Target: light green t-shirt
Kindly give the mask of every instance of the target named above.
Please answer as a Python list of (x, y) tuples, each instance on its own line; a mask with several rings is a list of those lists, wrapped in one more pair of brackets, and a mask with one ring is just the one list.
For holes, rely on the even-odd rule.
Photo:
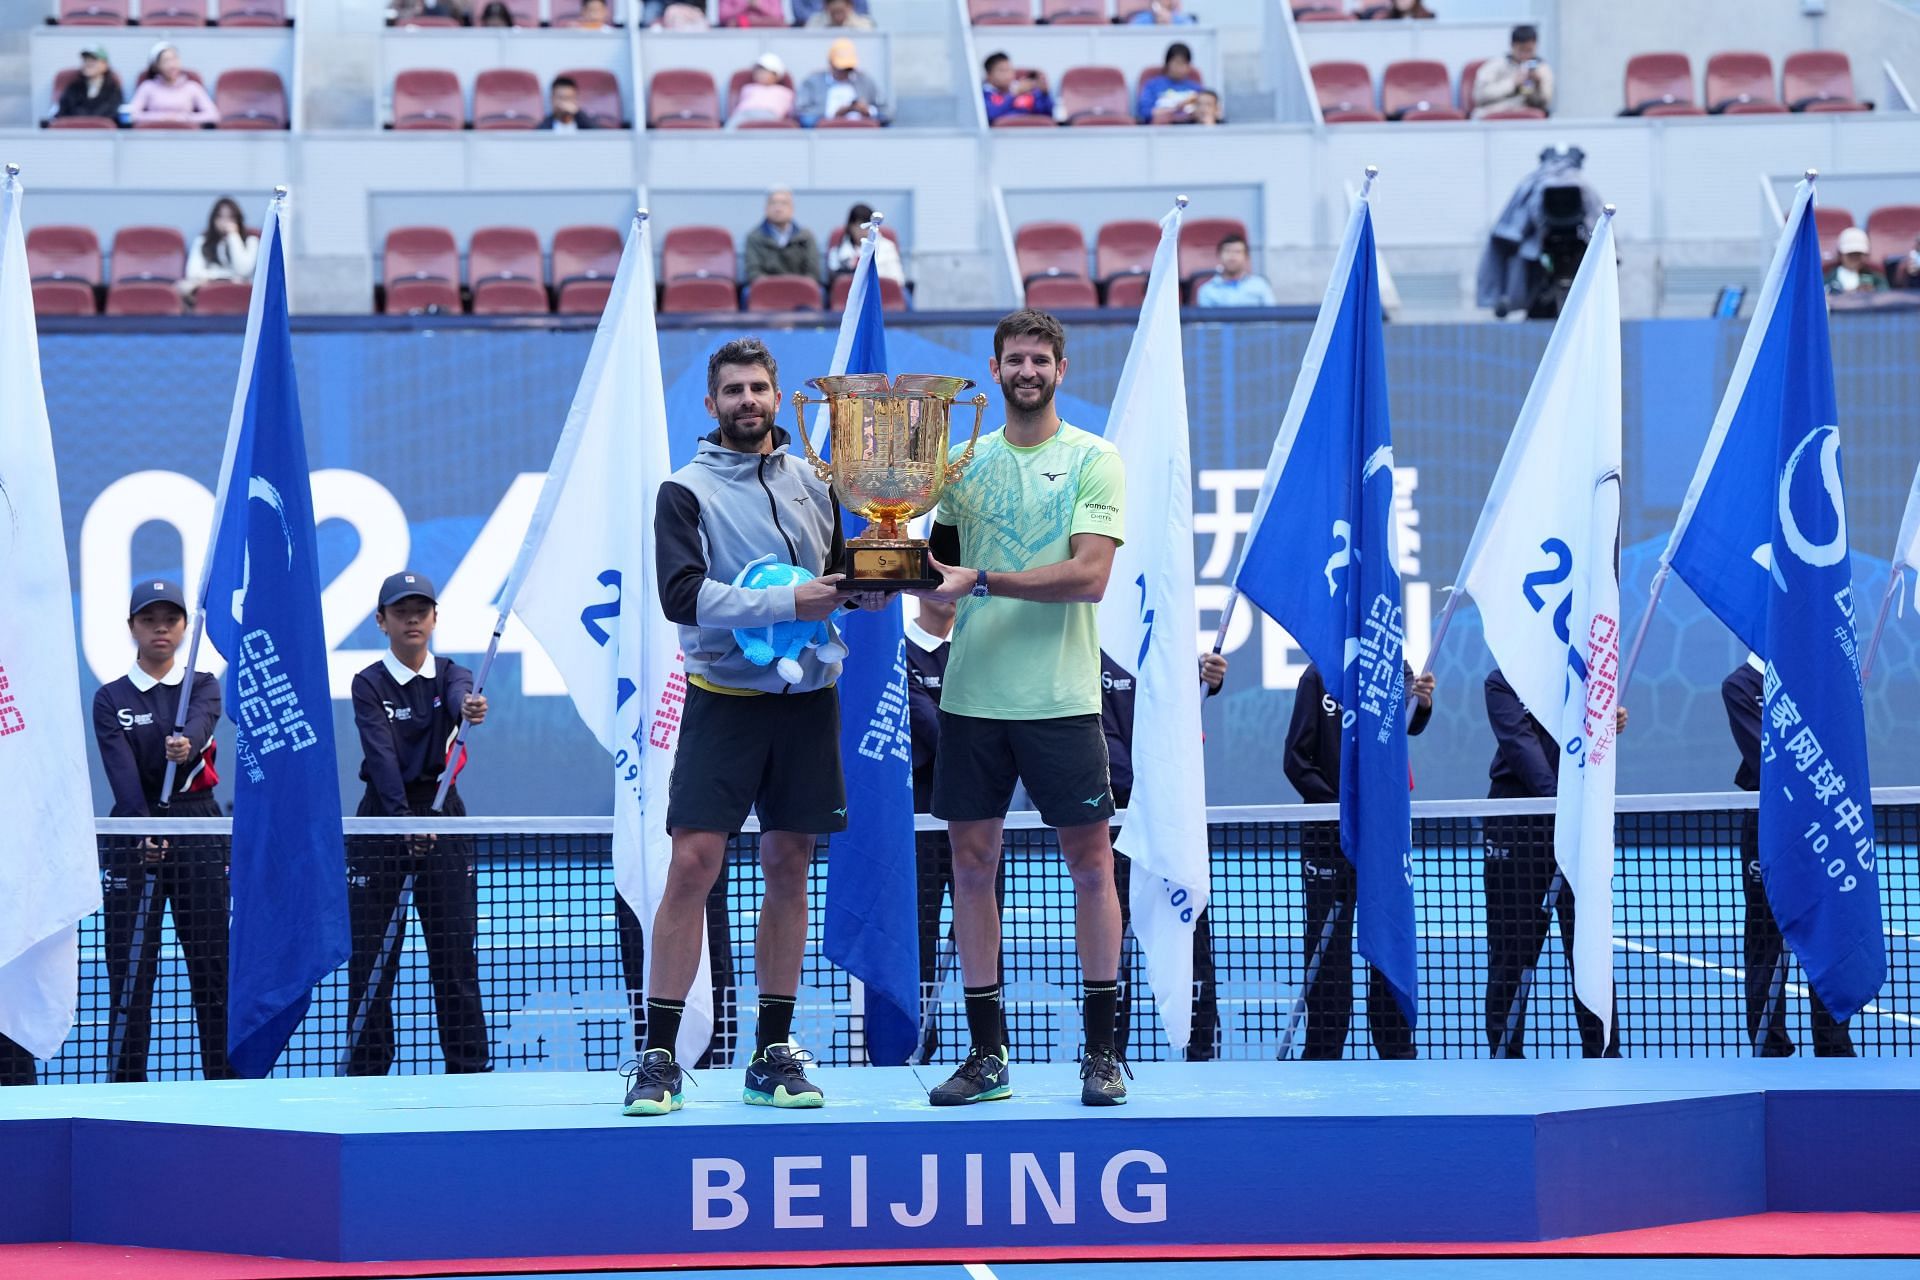
[[(982, 437), (969, 468), (943, 492), (935, 520), (958, 529), (963, 566), (995, 572), (1011, 572), (1064, 562), (1071, 557), (1070, 539), (1077, 533), (1099, 534), (1122, 541), (1124, 474), (1119, 452), (1106, 440), (1062, 422), (1055, 436), (1040, 445), (1020, 448), (1007, 442), (1003, 428)], [(991, 719), (1038, 719), (1100, 713), (1100, 652), (1096, 604), (1033, 602), (993, 596), (959, 600), (940, 705), (949, 713)]]

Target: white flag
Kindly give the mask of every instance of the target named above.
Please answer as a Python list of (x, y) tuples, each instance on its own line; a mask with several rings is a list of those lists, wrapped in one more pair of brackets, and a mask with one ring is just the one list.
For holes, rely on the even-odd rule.
[(1917, 466), (1897, 538), (1893, 559), (1893, 567), (1897, 570), (1920, 566), (1920, 466)]
[(0, 777), (7, 779), (6, 840), (0, 847), (0, 1032), (40, 1059), (54, 1058), (73, 1025), (78, 994), (77, 922), (101, 908), (101, 893), (73, 620), (73, 607), (51, 436), (40, 373), (18, 178), (5, 178), (0, 277)]
[(1555, 857), (1577, 904), (1574, 955), (1576, 996), (1610, 1028), (1612, 1004), (1612, 891), (1615, 778), (1615, 718), (1620, 645), (1618, 565), (1622, 433), (1619, 304), (1611, 214), (1601, 218), (1517, 422), (1468, 550), (1460, 582), (1482, 613), (1487, 645), (1524, 706), (1561, 744), (1555, 826)]
[(1169, 1045), (1184, 1050), (1190, 1037), (1193, 998), (1192, 939), (1195, 919), (1206, 906), (1209, 888), (1209, 854), (1197, 648), (1190, 465), (1177, 261), (1181, 208), (1165, 215), (1147, 293), (1104, 436), (1119, 449), (1128, 473), (1124, 544), (1117, 551), (1098, 622), (1103, 647), (1112, 658), (1135, 674), (1137, 695), (1132, 750), (1134, 785), (1116, 845), (1131, 859), (1131, 918)]
[[(668, 785), (687, 687), (676, 629), (659, 608), (652, 530), (658, 488), (672, 472), (655, 319), (653, 257), (646, 219), (636, 217), (583, 374), (517, 563), (501, 595), (546, 650), (563, 677), (578, 713), (611, 757), (615, 798), (613, 852), (617, 888), (652, 940), (654, 915), (664, 892), (672, 851), (665, 823)], [(703, 917), (701, 957), (675, 1047), (678, 1061), (692, 1063), (705, 1052), (713, 1030), (711, 980)]]

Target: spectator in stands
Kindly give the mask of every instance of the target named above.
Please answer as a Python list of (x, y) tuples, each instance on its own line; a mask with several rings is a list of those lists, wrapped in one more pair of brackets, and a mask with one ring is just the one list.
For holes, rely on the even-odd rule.
[(177, 48), (164, 41), (153, 46), (150, 64), (136, 89), (131, 105), (131, 118), (136, 125), (145, 122), (187, 122), (211, 125), (219, 122), (218, 109), (202, 85), (183, 72)]
[[(798, 27), (816, 26), (813, 19), (822, 13), (827, 6), (827, 0), (791, 0), (791, 9), (794, 25)], [(869, 14), (869, 0), (853, 0), (852, 9), (858, 15), (864, 17)]]
[(785, 64), (776, 53), (764, 53), (756, 62), (749, 82), (742, 86), (728, 121), (728, 127), (737, 127), (744, 122), (791, 119), (796, 96), (793, 88), (782, 82), (787, 76)]
[(418, 18), (448, 18), (465, 25), (469, 18), (466, 0), (395, 0), (389, 16), (389, 25), (401, 25)]
[(557, 132), (575, 132), (599, 127), (588, 112), (581, 110), (577, 82), (569, 76), (559, 75), (553, 80), (550, 89), (550, 112), (539, 125), (539, 129)]
[(1889, 288), (1887, 279), (1869, 260), (1870, 241), (1865, 231), (1856, 226), (1842, 230), (1837, 243), (1839, 262), (1824, 275), (1828, 294), (1844, 294), (1881, 291)]
[(572, 25), (575, 29), (594, 30), (612, 30), (612, 25), (609, 6), (607, 0), (583, 0), (577, 16)]
[(723, 27), (785, 27), (787, 23), (781, 0), (718, 0), (717, 25)]
[(1133, 15), (1129, 24), (1138, 25), (1194, 25), (1199, 20), (1183, 10), (1183, 0), (1151, 0), (1149, 7)]
[(853, 0), (825, 0), (825, 6), (806, 20), (805, 27), (813, 29), (873, 30), (877, 28), (873, 17), (857, 12)]
[(1267, 280), (1250, 270), (1250, 250), (1245, 238), (1237, 234), (1227, 234), (1218, 243), (1219, 266), (1215, 275), (1200, 285), (1195, 297), (1197, 305), (1204, 307), (1271, 307), (1278, 304)]
[(710, 25), (704, 0), (649, 0), (642, 19), (657, 30), (672, 31), (708, 30)]
[(196, 237), (187, 256), (185, 278), (177, 285), (183, 297), (189, 304), (202, 284), (212, 281), (252, 282), (259, 238), (248, 234), (242, 209), (231, 197), (222, 196), (212, 206), (206, 228)]
[(821, 256), (815, 240), (810, 233), (793, 221), (793, 197), (790, 188), (780, 187), (770, 191), (766, 200), (764, 221), (747, 234), (745, 245), (745, 283), (750, 284), (764, 275), (795, 275), (818, 279)]
[(1041, 78), (1035, 75), (1018, 76), (1009, 56), (1002, 51), (989, 55), (984, 64), (985, 78), (983, 88), (986, 115), (989, 123), (1009, 115), (1030, 115), (1052, 117), (1053, 102)]
[[(869, 204), (857, 203), (850, 208), (846, 224), (830, 243), (826, 256), (826, 268), (829, 281), (835, 276), (853, 272), (857, 264), (865, 226), (872, 221), (873, 211)], [(874, 260), (875, 270), (883, 278), (892, 280), (904, 287), (906, 282), (899, 252), (891, 240), (883, 235), (878, 237)]]
[(1892, 287), (1905, 289), (1920, 288), (1920, 237), (1916, 237), (1915, 247), (1904, 256), (1896, 261), (1892, 268), (1891, 283)]
[(475, 25), (484, 28), (511, 28), (514, 24), (512, 15), (503, 0), (488, 0)]
[(802, 126), (812, 127), (823, 119), (867, 118), (885, 124), (884, 106), (877, 84), (858, 68), (858, 54), (853, 40), (843, 37), (833, 42), (828, 51), (828, 68), (811, 74), (801, 85), (795, 111)]
[(1205, 126), (1214, 126), (1225, 123), (1224, 113), (1217, 93), (1210, 89), (1203, 89), (1194, 95), (1191, 106), (1183, 118), (1176, 118), (1172, 123), (1187, 123)]
[(1141, 123), (1168, 123), (1174, 114), (1190, 110), (1193, 98), (1203, 86), (1192, 70), (1192, 49), (1182, 41), (1168, 45), (1161, 73), (1150, 78), (1141, 89), (1136, 106), (1136, 118)]
[(1480, 117), (1523, 108), (1534, 108), (1550, 113), (1553, 94), (1553, 72), (1538, 54), (1538, 31), (1532, 24), (1520, 24), (1512, 29), (1509, 49), (1504, 56), (1491, 58), (1481, 64), (1476, 74), (1473, 88), (1474, 116)]
[(96, 45), (83, 50), (80, 56), (81, 72), (62, 91), (55, 114), (61, 118), (98, 117), (117, 120), (124, 98), (120, 81), (109, 65), (107, 51), (104, 46)]
[(1375, 6), (1363, 12), (1360, 16), (1365, 18), (1390, 20), (1413, 19), (1432, 19), (1437, 16), (1435, 12), (1427, 7), (1423, 0), (1393, 0), (1388, 4)]

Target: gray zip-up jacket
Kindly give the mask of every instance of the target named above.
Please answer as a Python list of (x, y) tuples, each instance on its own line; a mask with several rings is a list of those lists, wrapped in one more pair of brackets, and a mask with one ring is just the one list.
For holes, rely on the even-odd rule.
[(759, 667), (742, 656), (732, 630), (758, 628), (796, 619), (792, 586), (752, 589), (732, 585), (744, 566), (767, 555), (822, 575), (845, 570), (845, 548), (838, 502), (805, 461), (788, 453), (789, 433), (775, 427), (773, 451), (766, 454), (743, 453), (720, 445), (717, 431), (703, 439), (693, 460), (660, 485), (654, 524), (657, 576), (663, 613), (678, 626), (687, 671), (717, 685), (777, 693), (806, 693), (835, 683), (841, 664), (821, 662), (811, 649), (800, 655), (803, 679), (789, 685), (773, 665)]

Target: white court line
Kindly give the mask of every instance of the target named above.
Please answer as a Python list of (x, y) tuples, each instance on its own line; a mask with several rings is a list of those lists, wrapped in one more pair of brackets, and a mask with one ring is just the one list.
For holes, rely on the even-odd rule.
[[(1744, 981), (1744, 971), (1685, 955), (1662, 951), (1653, 947), (1617, 937), (1614, 941), (1616, 947), (1623, 947), (1644, 954), (1649, 954), (1686, 966), (1715, 972)], [(1920, 1018), (1883, 1009), (1872, 1003), (1861, 1008), (1860, 1013), (1886, 1018), (1910, 1026), (1920, 1026)], [(1805, 984), (1789, 983), (1784, 985), (1783, 992), (1805, 999), (1811, 992)]]
[(984, 1263), (965, 1263), (964, 1269), (971, 1280), (997, 1280), (995, 1273)]

